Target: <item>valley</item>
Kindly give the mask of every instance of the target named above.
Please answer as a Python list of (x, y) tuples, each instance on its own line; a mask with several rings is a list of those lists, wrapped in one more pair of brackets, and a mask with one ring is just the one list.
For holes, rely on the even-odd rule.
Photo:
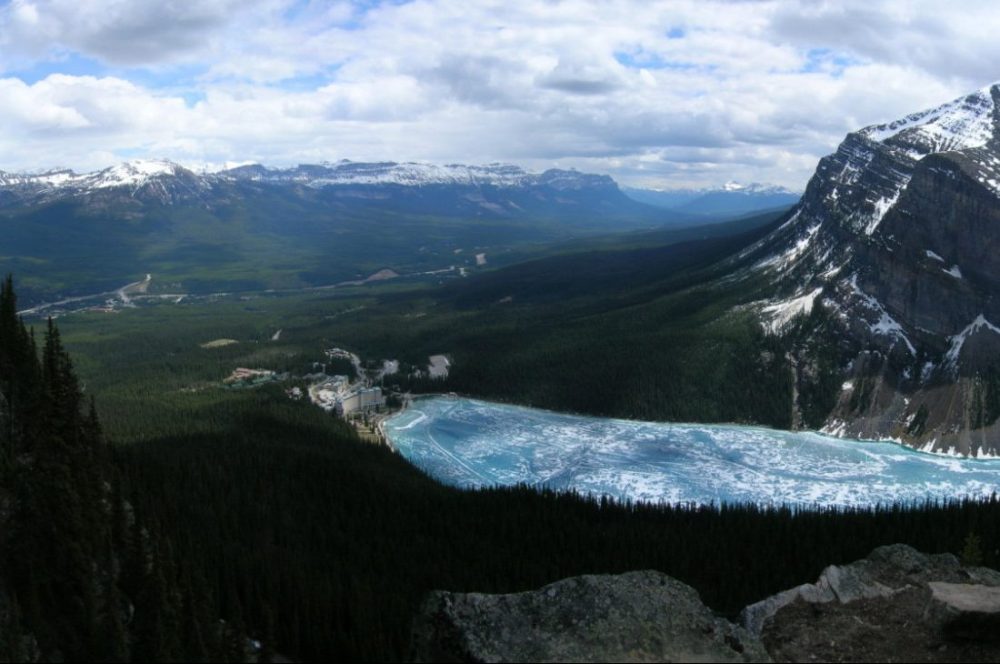
[(136, 161), (88, 174), (0, 174), (0, 220), (6, 232), (0, 270), (20, 274), (22, 301), (30, 306), (118, 288), (125, 275), (151, 273), (157, 276), (153, 293), (205, 293), (313, 287), (365, 279), (387, 268), (403, 273), (469, 270), (481, 266), (478, 254), (489, 255), (490, 264), (507, 264), (544, 249), (545, 244), (630, 230), (702, 225), (718, 219), (691, 219), (631, 200), (609, 178), (572, 171), (531, 174), (514, 167), (454, 167), (450, 171), (423, 164), (347, 164), (305, 165), (289, 170), (243, 167), (212, 174), (198, 174), (171, 162)]

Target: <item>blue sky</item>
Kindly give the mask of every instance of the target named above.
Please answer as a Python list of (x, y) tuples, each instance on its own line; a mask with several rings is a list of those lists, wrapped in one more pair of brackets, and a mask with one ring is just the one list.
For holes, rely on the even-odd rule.
[(259, 161), (274, 166), (339, 159), (484, 163), (502, 161), (539, 169), (557, 166), (606, 173), (627, 184), (665, 188), (714, 185), (731, 179), (803, 186), (821, 156), (833, 150), (846, 132), (935, 105), (1000, 80), (1000, 12), (987, 3), (767, 1), (567, 1), (521, 2), (438, 0), (341, 2), (302, 0), (206, 0), (178, 3), (131, 0), (1, 0), (0, 17), (0, 170), (31, 170), (61, 165), (87, 171), (133, 157), (169, 158), (194, 167), (217, 167), (229, 162)]

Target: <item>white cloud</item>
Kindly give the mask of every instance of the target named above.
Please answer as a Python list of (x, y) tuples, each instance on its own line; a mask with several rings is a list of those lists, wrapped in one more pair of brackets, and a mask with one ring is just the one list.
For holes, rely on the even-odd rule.
[(205, 51), (219, 31), (254, 3), (246, 0), (200, 0), (196, 2), (166, 2), (155, 0), (107, 0), (80, 2), (76, 0), (13, 0), (0, 14), (0, 44), (7, 55), (41, 57), (67, 51), (77, 52), (116, 65), (128, 66), (157, 64), (174, 59), (192, 57)]
[(363, 9), (346, 3), (217, 0), (195, 3), (43, 0), (16, 0), (0, 12), (0, 65), (11, 71), (30, 63), (58, 70), (60, 60), (75, 55), (105, 64), (91, 76), (52, 75), (28, 85), (12, 75), (0, 80), (0, 138), (5, 168), (37, 168), (59, 163), (87, 169), (127, 153), (164, 156), (192, 163), (253, 159), (276, 165), (324, 159), (418, 159), (473, 162), (514, 161), (532, 167), (573, 166), (659, 187), (713, 184), (733, 178), (802, 186), (820, 156), (831, 151), (847, 131), (939, 103), (1000, 78), (990, 67), (1000, 53), (995, 21), (988, 10), (956, 10), (954, 6), (854, 3), (584, 1), (517, 3), (428, 0)]

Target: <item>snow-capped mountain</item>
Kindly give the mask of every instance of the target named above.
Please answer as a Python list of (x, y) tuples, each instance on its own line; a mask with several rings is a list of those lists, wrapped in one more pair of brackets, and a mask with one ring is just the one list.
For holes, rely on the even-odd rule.
[[(553, 192), (599, 193), (626, 200), (611, 177), (568, 170), (550, 170), (540, 173), (530, 173), (517, 166), (505, 164), (475, 165), (383, 162), (365, 163), (346, 161), (281, 169), (255, 164), (243, 165), (212, 173), (198, 173), (166, 160), (133, 160), (95, 172), (80, 174), (64, 169), (33, 173), (0, 173), (0, 194), (21, 204), (69, 196), (88, 196), (105, 190), (125, 193), (129, 196), (168, 204), (193, 198), (205, 198), (212, 190), (243, 183), (302, 186), (318, 190), (330, 188), (372, 189), (401, 189), (452, 188), (466, 195), (473, 191), (549, 190)], [(498, 211), (496, 205), (504, 207), (502, 201), (488, 201), (484, 208)]]
[(404, 187), (448, 186), (505, 189), (544, 186), (556, 190), (579, 190), (591, 188), (617, 189), (615, 182), (608, 176), (582, 173), (577, 171), (552, 169), (541, 173), (530, 173), (517, 166), (508, 164), (470, 165), (453, 164), (443, 165), (413, 162), (401, 163), (391, 162), (361, 163), (344, 160), (339, 162), (314, 165), (303, 165), (286, 169), (272, 169), (256, 164), (243, 166), (219, 172), (217, 176), (225, 179), (275, 183), (294, 182), (317, 188), (336, 186), (365, 186), (386, 185)]
[(769, 195), (782, 194), (799, 196), (802, 192), (796, 192), (783, 186), (753, 182), (748, 184), (743, 184), (732, 180), (727, 182), (720, 187), (714, 189), (704, 190), (704, 193), (711, 193), (719, 191), (733, 192), (737, 192), (750, 195)]
[[(494, 164), (483, 166), (341, 162), (274, 169), (255, 164), (237, 165), (218, 172), (196, 172), (174, 163), (161, 161), (132, 161), (87, 174), (64, 169), (33, 173), (0, 173), (0, 274), (11, 272), (38, 285), (35, 290), (21, 289), (26, 301), (49, 301), (72, 295), (100, 292), (129, 281), (133, 275), (157, 274), (161, 284), (181, 283), (192, 292), (321, 285), (365, 278), (372, 263), (404, 273), (438, 269), (461, 264), (471, 250), (489, 251), (492, 264), (498, 252), (522, 243), (564, 240), (590, 234), (653, 228), (676, 222), (678, 215), (630, 200), (608, 176), (558, 170), (532, 173), (515, 166)], [(64, 266), (66, 278), (52, 278), (54, 265)]]
[(890, 123), (870, 126), (848, 135), (835, 152), (821, 160), (801, 200), (780, 228), (740, 256), (753, 265), (743, 276), (767, 279), (775, 295), (757, 305), (765, 328), (771, 333), (792, 335), (799, 397), (814, 400), (797, 406), (825, 412), (824, 429), (841, 435), (896, 438), (929, 449), (971, 454), (1000, 451), (1000, 169), (1000, 85), (994, 85), (941, 106)]
[(791, 205), (798, 201), (801, 193), (776, 185), (756, 183), (743, 184), (735, 181), (729, 181), (720, 186), (698, 189), (671, 189), (661, 190), (628, 188), (624, 190), (626, 194), (635, 200), (685, 214), (706, 216), (741, 215)]
[(145, 198), (154, 198), (166, 203), (173, 202), (179, 196), (198, 193), (211, 187), (210, 181), (175, 163), (165, 160), (133, 160), (94, 172), (78, 174), (68, 169), (59, 169), (33, 173), (10, 173), (0, 172), (0, 193), (19, 203), (29, 203), (50, 200), (66, 196), (78, 196), (113, 190), (121, 191), (130, 196), (140, 195)]
[(303, 165), (286, 169), (270, 169), (258, 164), (246, 165), (220, 172), (219, 176), (236, 180), (248, 180), (268, 182), (297, 182), (315, 187), (345, 185), (389, 185), (412, 186), (447, 185), (509, 187), (522, 186), (531, 182), (539, 176), (528, 173), (518, 166), (502, 164), (474, 166), (456, 164), (440, 165), (424, 163), (397, 163), (393, 162), (359, 163), (343, 160), (336, 163), (325, 163), (317, 165)]

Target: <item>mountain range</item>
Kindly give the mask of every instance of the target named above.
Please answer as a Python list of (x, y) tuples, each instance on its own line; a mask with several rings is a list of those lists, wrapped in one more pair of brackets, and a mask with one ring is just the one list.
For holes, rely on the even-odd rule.
[[(130, 196), (172, 203), (202, 196), (214, 189), (237, 183), (295, 185), (317, 189), (333, 187), (397, 186), (402, 188), (457, 187), (484, 190), (546, 189), (564, 192), (591, 190), (609, 192), (618, 191), (615, 182), (608, 176), (553, 169), (540, 173), (530, 173), (517, 166), (502, 164), (472, 166), (456, 164), (402, 163), (389, 162), (363, 163), (347, 161), (281, 168), (269, 168), (259, 164), (246, 164), (213, 172), (198, 173), (168, 160), (129, 160), (101, 170), (80, 174), (68, 169), (57, 169), (31, 173), (9, 173), (0, 171), (0, 189), (8, 196), (7, 201), (31, 202), (63, 197), (91, 195), (103, 190), (125, 190)], [(502, 214), (515, 212), (516, 208), (491, 205), (478, 200), (485, 211)]]
[(361, 278), (386, 267), (402, 272), (444, 269), (478, 253), (489, 252), (494, 260), (513, 248), (595, 234), (698, 223), (704, 220), (646, 205), (624, 195), (611, 177), (564, 170), (530, 173), (516, 166), (497, 164), (482, 166), (338, 162), (281, 169), (244, 165), (214, 173), (197, 173), (167, 160), (129, 161), (89, 174), (60, 169), (28, 174), (0, 172), (0, 222), (5, 234), (0, 246), (0, 270), (19, 274), (24, 303), (114, 288), (149, 272), (157, 276), (155, 288), (193, 292), (314, 286)]
[(750, 214), (793, 205), (799, 201), (801, 193), (780, 186), (757, 183), (743, 184), (730, 180), (722, 186), (698, 189), (663, 189), (624, 188), (622, 192), (635, 200), (679, 213), (700, 216), (717, 216)]

